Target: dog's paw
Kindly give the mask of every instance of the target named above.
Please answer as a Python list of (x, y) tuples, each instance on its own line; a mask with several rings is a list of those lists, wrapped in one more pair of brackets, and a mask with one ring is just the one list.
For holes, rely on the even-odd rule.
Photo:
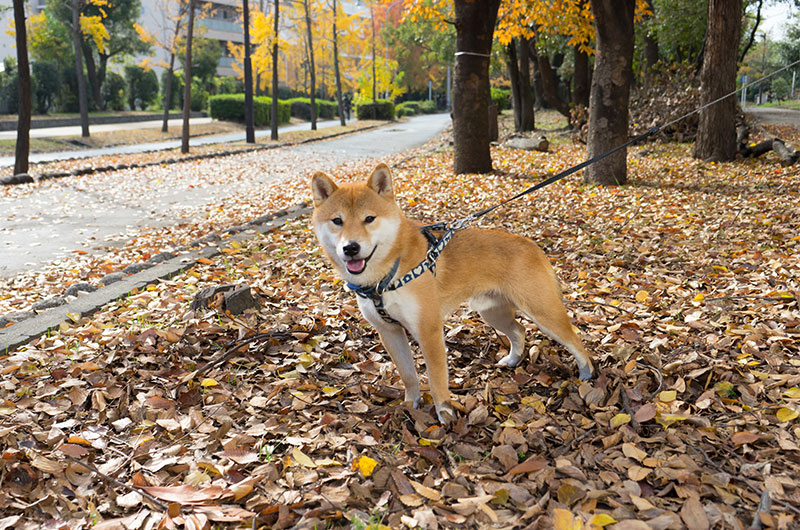
[(579, 368), (579, 378), (582, 382), (586, 382), (593, 378), (593, 370), (591, 365), (586, 365)]
[(516, 367), (519, 363), (521, 359), (520, 355), (509, 353), (497, 362), (497, 366), (505, 366), (511, 368)]
[(435, 406), (436, 411), (439, 422), (443, 425), (448, 425), (454, 422), (456, 418), (455, 410), (447, 403), (443, 403)]
[(410, 392), (406, 391), (404, 401), (410, 403), (414, 409), (418, 409), (423, 403), (423, 399), (419, 391), (414, 392)]

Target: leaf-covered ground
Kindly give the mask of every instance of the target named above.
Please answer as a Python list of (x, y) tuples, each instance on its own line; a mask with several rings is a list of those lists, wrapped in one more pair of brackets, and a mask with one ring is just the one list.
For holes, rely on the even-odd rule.
[[(114, 303), (1, 358), (0, 435), (5, 449), (0, 464), (0, 527), (198, 528), (258, 525), (275, 528), (682, 528), (748, 528), (766, 491), (772, 503), (758, 518), (764, 528), (796, 528), (800, 521), (800, 308), (800, 179), (797, 168), (781, 168), (774, 157), (715, 165), (691, 159), (689, 144), (652, 144), (629, 151), (630, 186), (606, 189), (585, 185), (573, 176), (482, 220), (480, 224), (531, 236), (544, 248), (562, 281), (567, 308), (598, 368), (598, 377), (589, 384), (578, 383), (571, 358), (527, 322), (529, 357), (514, 371), (494, 366), (508, 344), (464, 307), (446, 322), (453, 398), (459, 420), (447, 430), (436, 423), (429, 404), (416, 411), (401, 404), (402, 384), (377, 339), (319, 250), (307, 217), (224, 251), (220, 257)], [(495, 175), (451, 175), (451, 152), (445, 149), (393, 162), (401, 207), (422, 220), (450, 220), (507, 197), (540, 178), (583, 160), (584, 147), (569, 141), (555, 141), (550, 154), (494, 148)], [(237, 318), (216, 309), (192, 311), (189, 306), (197, 292), (208, 285), (248, 282), (262, 307)], [(308, 198), (307, 174), (285, 179), (279, 193), (254, 199), (266, 207), (287, 206)], [(363, 178), (370, 164), (351, 164), (334, 172), (337, 179)], [(195, 371), (226, 352), (231, 356), (211, 369)]]

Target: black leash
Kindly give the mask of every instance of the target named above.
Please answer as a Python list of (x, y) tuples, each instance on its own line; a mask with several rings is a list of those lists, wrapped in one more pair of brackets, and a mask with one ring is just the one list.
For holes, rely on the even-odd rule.
[[(610, 150), (560, 172), (532, 186), (501, 202), (450, 223), (442, 222), (421, 227), (423, 233), (428, 241), (429, 249), (425, 259), (416, 267), (394, 282), (392, 280), (397, 272), (399, 260), (395, 264), (390, 273), (374, 286), (361, 286), (347, 282), (347, 287), (360, 297), (371, 300), (380, 316), (389, 323), (400, 324), (388, 314), (383, 305), (382, 296), (384, 292), (395, 290), (423, 274), (428, 270), (435, 275), (435, 262), (456, 231), (466, 228), (468, 224), (493, 211), (513, 201), (556, 182), (584, 168), (645, 139), (676, 123), (685, 119), (727, 98), (732, 96), (754, 84), (759, 83), (800, 63), (800, 59), (755, 81), (745, 84), (732, 92), (703, 105), (665, 124), (653, 127), (645, 132)], [(438, 239), (432, 234), (433, 230), (444, 232)]]

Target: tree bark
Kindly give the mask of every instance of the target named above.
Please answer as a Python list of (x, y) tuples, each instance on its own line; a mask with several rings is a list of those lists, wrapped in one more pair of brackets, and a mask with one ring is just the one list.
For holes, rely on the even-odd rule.
[(278, 73), (278, 43), (279, 21), (279, 0), (274, 0), (274, 6), (275, 10), (274, 17), (274, 38), (272, 52), (272, 90), (271, 113), (271, 140), (278, 141), (278, 84), (279, 80)]
[(587, 54), (581, 51), (579, 47), (575, 46), (573, 50), (574, 66), (574, 73), (572, 101), (574, 105), (580, 105), (586, 108), (589, 108), (590, 84), (589, 58)]
[[(553, 108), (569, 119), (569, 106), (558, 95), (558, 82), (555, 71), (551, 65), (548, 56), (543, 53), (536, 53), (535, 56), (541, 77), (543, 97), (549, 106)], [(535, 46), (534, 41), (530, 41), (531, 47)]]
[(751, 30), (747, 43), (743, 48), (739, 57), (739, 62), (743, 62), (746, 55), (754, 43), (756, 38), (756, 33), (759, 27), (761, 20), (762, 14), (763, 0), (758, 0), (758, 2), (755, 22)]
[(544, 91), (541, 73), (541, 70), (538, 65), (538, 55), (535, 46), (531, 45), (530, 51), (532, 59), (533, 69), (533, 84), (534, 106), (535, 109), (542, 109), (547, 108), (547, 104), (543, 96)]
[(307, 35), (310, 70), (310, 94), (311, 130), (317, 130), (317, 114), (315, 101), (316, 83), (316, 76), (314, 58), (313, 41), (309, 2), (308, 0), (304, 0), (305, 15)]
[(189, 152), (190, 124), (191, 102), (191, 90), (192, 78), (191, 74), (192, 52), (193, 29), (194, 23), (194, 0), (189, 0), (188, 7), (188, 19), (184, 74), (184, 96), (182, 137), (181, 151), (184, 155)]
[(515, 131), (521, 131), (522, 116), (522, 107), (520, 97), (520, 93), (519, 72), (516, 49), (516, 39), (512, 39), (507, 46), (508, 62), (508, 67), (511, 90), (512, 107), (514, 116)]
[[(596, 26), (596, 56), (591, 88), (587, 152), (589, 158), (597, 156), (626, 142), (628, 134), (628, 112), (634, 43), (634, 12), (635, 0), (592, 0), (591, 4)], [(626, 148), (587, 167), (584, 174), (584, 182), (604, 185), (621, 185), (627, 182)]]
[(732, 160), (736, 153), (736, 130), (735, 123), (737, 102), (734, 92), (736, 81), (738, 47), (740, 35), (742, 4), (741, 0), (709, 0), (708, 25), (701, 77), (701, 103), (705, 105), (729, 94), (725, 99), (700, 111), (697, 138), (693, 153), (694, 157), (706, 160), (721, 161)]
[(245, 115), (246, 143), (255, 143), (255, 138), (253, 108), (253, 82), (250, 40), (249, 13), (249, 4), (248, 0), (243, 0), (243, 20), (244, 42), (244, 71), (245, 93)]
[(82, 50), (84, 58), (89, 86), (94, 104), (95, 104), (95, 109), (100, 110), (102, 109), (102, 102), (101, 89), (93, 54), (91, 48), (87, 42), (82, 42)]
[(86, 84), (83, 72), (81, 37), (79, 21), (80, 20), (79, 11), (79, 0), (72, 0), (73, 36), (73, 44), (75, 57), (78, 92), (82, 137), (89, 137), (88, 103), (87, 99)]
[(164, 110), (162, 126), (162, 132), (168, 132), (168, 124), (172, 95), (172, 90), (174, 71), (175, 54), (171, 52), (169, 67), (167, 73), (164, 101)]
[(521, 131), (533, 131), (535, 128), (535, 120), (533, 106), (533, 97), (531, 88), (530, 55), (529, 51), (530, 47), (530, 43), (528, 39), (522, 37), (519, 57), (520, 61), (519, 72), (519, 85), (521, 109)]
[(336, 0), (333, 0), (333, 56), (335, 72), (336, 93), (338, 109), (340, 120), (340, 125), (345, 127), (346, 123), (342, 94), (342, 88), (339, 64), (337, 23), (336, 20), (337, 15)]
[(455, 0), (455, 26), (457, 31), (454, 85), (453, 94), (454, 168), (455, 174), (468, 173), (484, 173), (492, 171), (489, 134), (489, 69), (492, 38), (500, 0)]
[(28, 172), (29, 166), (30, 140), (31, 112), (31, 80), (27, 46), (26, 23), (24, 8), (24, 0), (14, 0), (13, 4), (16, 39), (18, 70), (19, 101), (17, 135), (15, 150), (15, 160), (14, 175), (24, 174)]

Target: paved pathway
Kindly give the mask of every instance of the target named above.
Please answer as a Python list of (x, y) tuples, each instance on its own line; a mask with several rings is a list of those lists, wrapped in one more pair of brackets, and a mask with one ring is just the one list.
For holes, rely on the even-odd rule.
[[(32, 153), (29, 157), (29, 163), (38, 163), (119, 154), (129, 154), (170, 149), (181, 147), (181, 140), (164, 141), (132, 145), (115, 146), (104, 148), (43, 153)], [(190, 138), (190, 147), (211, 144), (245, 141), (245, 132), (240, 132), (200, 136)], [(80, 135), (80, 128), (75, 126), (44, 129), (32, 129), (32, 136), (44, 137), (61, 136), (75, 136)], [(122, 124), (92, 125), (90, 131), (129, 129), (136, 129), (148, 126), (161, 126), (161, 121)], [(292, 125), (279, 126), (279, 133), (311, 129), (309, 122)], [(15, 161), (14, 156), (1, 156), (0, 161), (0, 167), (14, 166)], [(339, 125), (339, 120), (326, 120), (317, 122), (318, 129)], [(269, 137), (271, 133), (270, 129), (257, 129), (255, 133), (256, 138)], [(209, 122), (211, 118), (194, 118), (189, 125)], [(2, 132), (0, 138), (5, 134), (13, 134), (12, 138), (16, 139), (16, 133)]]
[[(144, 232), (180, 223), (203, 223), (215, 208), (223, 208), (244, 198), (257, 197), (268, 186), (280, 185), (282, 180), (308, 174), (315, 169), (329, 171), (346, 162), (373, 158), (378, 159), (422, 145), (450, 123), (448, 114), (416, 116), (406, 121), (325, 141), (197, 161), (63, 178), (44, 182), (25, 195), (0, 199), (0, 277), (12, 277), (22, 271), (39, 268), (46, 263), (77, 251), (102, 254), (104, 247), (120, 245)], [(254, 217), (269, 212), (257, 212)]]

